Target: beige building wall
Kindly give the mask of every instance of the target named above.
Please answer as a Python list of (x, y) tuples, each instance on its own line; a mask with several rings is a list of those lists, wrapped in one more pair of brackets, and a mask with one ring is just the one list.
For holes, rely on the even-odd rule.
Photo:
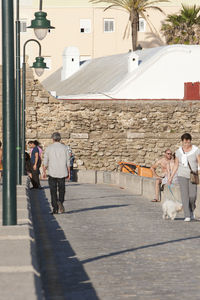
[[(72, 46), (78, 47), (80, 52), (81, 57), (90, 57), (92, 58), (109, 55), (127, 52), (131, 47), (131, 35), (123, 39), (125, 29), (128, 22), (129, 17), (127, 12), (117, 8), (104, 11), (107, 4), (94, 5), (85, 0), (73, 0), (69, 1), (63, 0), (43, 0), (43, 11), (47, 12), (47, 17), (56, 28), (49, 33), (45, 39), (41, 41), (42, 49), (42, 55), (46, 57), (49, 63), (50, 69), (45, 71), (44, 75), (39, 80), (43, 80), (52, 73), (62, 66), (62, 54), (65, 47)], [(181, 5), (179, 0), (175, 0), (170, 2), (162, 3), (159, 5), (165, 13), (165, 15), (157, 11), (153, 10), (148, 10), (149, 20), (151, 24), (151, 30), (147, 23), (144, 32), (139, 32), (138, 38), (138, 42), (143, 48), (159, 46), (163, 44), (164, 40), (160, 32), (161, 21), (165, 19), (167, 14), (175, 13), (179, 11)], [(30, 25), (30, 21), (34, 18), (34, 12), (39, 10), (39, 0), (21, 0), (20, 5), (20, 19)], [(26, 53), (29, 57), (29, 65), (34, 61), (35, 56), (38, 56), (38, 46), (32, 42), (27, 45), (26, 49)], [(88, 33), (80, 33), (80, 19), (87, 19), (91, 20), (91, 31)], [(31, 28), (26, 31), (21, 33), (21, 56), (24, 42), (28, 39), (35, 37)], [(114, 20), (114, 32), (104, 32), (104, 19), (110, 19)], [(200, 5), (200, 0), (185, 0), (183, 3), (192, 5), (193, 4)], [(0, 61), (1, 59), (1, 48), (0, 50)]]

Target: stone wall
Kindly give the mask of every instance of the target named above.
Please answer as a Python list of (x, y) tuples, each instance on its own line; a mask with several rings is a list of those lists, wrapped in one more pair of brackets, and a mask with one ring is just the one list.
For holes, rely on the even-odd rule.
[(180, 136), (185, 132), (189, 132), (192, 134), (194, 143), (200, 146), (200, 101), (166, 100), (80, 100), (58, 100), (51, 96), (46, 92), (38, 81), (33, 79), (29, 70), (27, 82), (27, 108), (26, 112), (27, 128), (26, 134), (27, 140), (34, 139), (38, 139), (41, 143), (44, 149), (51, 143), (51, 135), (53, 131), (58, 131), (62, 134), (63, 142), (70, 145), (76, 157), (76, 164), (79, 169), (115, 170), (117, 166), (117, 162), (121, 160), (135, 163), (150, 166), (154, 160), (160, 157), (165, 149), (169, 147), (174, 151), (178, 146), (180, 142)]

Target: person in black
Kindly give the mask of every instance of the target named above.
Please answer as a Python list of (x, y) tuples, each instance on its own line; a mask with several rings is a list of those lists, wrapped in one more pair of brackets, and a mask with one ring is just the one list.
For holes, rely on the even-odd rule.
[(25, 169), (26, 175), (28, 175), (31, 179), (32, 175), (32, 169), (30, 156), (26, 151), (25, 154)]
[(41, 165), (41, 160), (39, 154), (39, 150), (37, 146), (35, 145), (34, 141), (29, 141), (28, 144), (31, 149), (31, 170), (32, 176), (31, 180), (33, 187), (37, 189), (40, 188), (39, 171), (39, 169)]

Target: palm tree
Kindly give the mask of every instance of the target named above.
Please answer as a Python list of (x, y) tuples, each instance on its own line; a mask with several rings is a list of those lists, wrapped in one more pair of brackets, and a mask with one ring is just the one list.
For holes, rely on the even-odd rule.
[(154, 5), (161, 2), (169, 2), (169, 0), (90, 0), (88, 1), (96, 4), (101, 2), (110, 4), (109, 6), (104, 9), (106, 10), (113, 7), (119, 7), (125, 10), (129, 13), (129, 20), (131, 25), (132, 43), (132, 48), (134, 52), (137, 48), (138, 32), (139, 16), (143, 17), (149, 24), (147, 17), (144, 13), (149, 9), (154, 9), (159, 11), (163, 13), (162, 9)]
[(179, 15), (171, 14), (173, 15), (168, 15), (166, 20), (163, 24), (161, 30), (166, 39), (167, 44), (200, 44), (200, 8), (195, 5), (191, 7), (192, 6), (186, 6), (182, 5), (182, 8)]

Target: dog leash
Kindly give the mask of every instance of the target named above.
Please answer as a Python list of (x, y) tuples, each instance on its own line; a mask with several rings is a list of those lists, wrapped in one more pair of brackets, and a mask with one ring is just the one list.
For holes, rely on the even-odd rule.
[(171, 187), (174, 185), (172, 184), (167, 186), (169, 187), (168, 188), (173, 197), (175, 201), (177, 201), (173, 193)]

